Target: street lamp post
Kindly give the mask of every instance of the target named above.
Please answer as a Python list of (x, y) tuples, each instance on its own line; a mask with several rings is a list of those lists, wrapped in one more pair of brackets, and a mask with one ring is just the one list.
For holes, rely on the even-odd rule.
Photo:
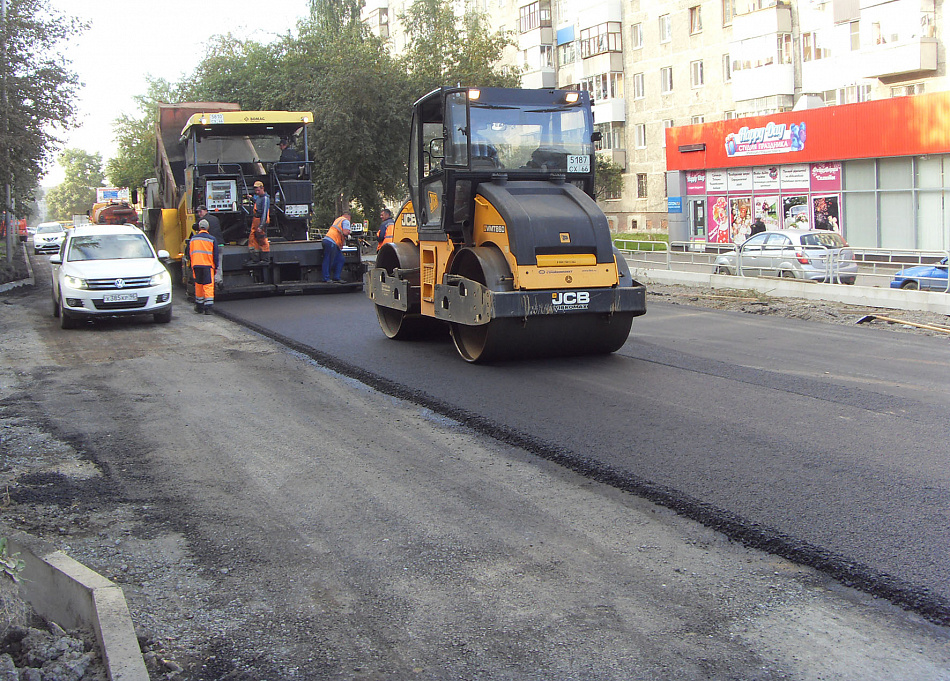
[(5, 228), (6, 242), (6, 261), (12, 262), (14, 254), (14, 238), (9, 211), (11, 203), (10, 168), (9, 137), (9, 123), (6, 58), (8, 37), (7, 14), (7, 6), (8, 0), (0, 0), (0, 19), (2, 19), (2, 33), (0, 33), (0, 55), (0, 68), (3, 68), (1, 88), (2, 87), (3, 130), (4, 147), (3, 151), (4, 155), (5, 201), (3, 216), (3, 223)]

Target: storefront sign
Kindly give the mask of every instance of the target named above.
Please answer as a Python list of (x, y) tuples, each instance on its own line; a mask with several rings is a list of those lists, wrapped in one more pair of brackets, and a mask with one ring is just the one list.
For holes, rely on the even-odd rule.
[(687, 195), (701, 195), (706, 193), (706, 175), (705, 171), (688, 171), (686, 174), (686, 191)]
[(798, 164), (794, 165), (780, 166), (780, 179), (781, 187), (783, 191), (790, 189), (807, 189), (810, 187), (809, 172), (809, 166), (805, 164)]
[(806, 127), (804, 121), (796, 124), (776, 123), (770, 120), (765, 126), (755, 128), (743, 127), (738, 132), (728, 134), (724, 141), (727, 157), (736, 157), (767, 154), (795, 152), (802, 151), (805, 145)]
[(753, 168), (753, 186), (756, 191), (769, 190), (778, 190), (780, 186), (779, 179), (779, 170), (775, 165), (770, 167)]
[(839, 191), (841, 188), (841, 164), (836, 162), (828, 162), (826, 163), (816, 163), (811, 166), (811, 179), (810, 186), (812, 190), (821, 191)]
[(712, 170), (706, 172), (706, 189), (707, 193), (725, 193), (727, 190), (727, 174), (725, 170)]
[(682, 213), (683, 206), (682, 197), (668, 197), (668, 205), (667, 209), (668, 213)]
[(752, 169), (748, 168), (727, 169), (727, 175), (728, 189), (730, 192), (745, 191), (751, 191), (753, 186), (753, 176)]

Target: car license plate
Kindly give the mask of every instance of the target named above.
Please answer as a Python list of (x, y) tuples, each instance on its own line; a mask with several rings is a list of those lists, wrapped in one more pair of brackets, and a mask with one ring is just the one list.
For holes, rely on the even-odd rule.
[(135, 302), (139, 299), (136, 293), (115, 293), (113, 294), (105, 294), (103, 297), (103, 302), (108, 303), (131, 302)]

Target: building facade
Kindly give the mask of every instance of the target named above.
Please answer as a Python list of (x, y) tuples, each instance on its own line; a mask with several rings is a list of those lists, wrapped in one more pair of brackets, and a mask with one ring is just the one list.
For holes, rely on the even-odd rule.
[[(506, 52), (506, 61), (523, 69), (523, 87), (584, 88), (592, 93), (596, 127), (603, 133), (597, 149), (624, 169), (624, 189), (601, 202), (614, 231), (666, 231), (670, 225), (666, 143), (671, 129), (735, 119), (949, 90), (943, 36), (943, 5), (932, 0), (704, 0), (470, 0), (465, 7), (486, 13), (492, 28), (511, 32), (517, 45)], [(398, 19), (408, 3), (404, 0), (368, 0), (363, 17), (375, 32), (389, 37), (396, 52), (405, 47), (405, 36)]]

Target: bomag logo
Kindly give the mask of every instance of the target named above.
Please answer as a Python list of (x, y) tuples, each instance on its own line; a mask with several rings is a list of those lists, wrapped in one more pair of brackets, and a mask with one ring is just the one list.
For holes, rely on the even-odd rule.
[(584, 310), (588, 308), (590, 301), (590, 293), (586, 291), (564, 291), (552, 293), (552, 303), (555, 309), (560, 311), (567, 310)]

